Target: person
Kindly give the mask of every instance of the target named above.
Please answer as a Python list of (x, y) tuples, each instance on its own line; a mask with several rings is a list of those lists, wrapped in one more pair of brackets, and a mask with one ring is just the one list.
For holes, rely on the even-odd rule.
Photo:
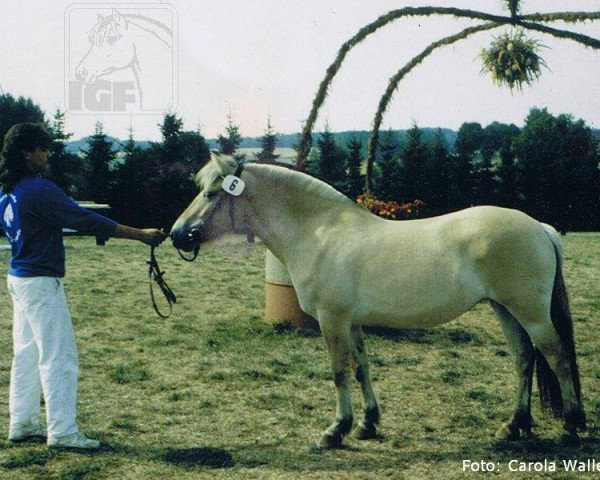
[[(79, 430), (76, 420), (76, 400), (78, 384), (78, 355), (62, 280), (65, 274), (65, 255), (62, 227), (73, 229), (83, 234), (106, 238), (113, 237), (137, 240), (156, 247), (166, 238), (166, 234), (156, 228), (139, 229), (119, 224), (112, 220), (80, 207), (52, 182), (40, 176), (49, 169), (48, 158), (52, 139), (41, 124), (21, 123), (11, 127), (5, 136), (0, 159), (0, 225), (12, 248), (7, 283), (13, 305), (13, 356), (9, 392), (10, 430), (8, 439), (13, 443), (45, 438), (50, 448), (96, 450), (101, 442), (89, 438)], [(45, 402), (47, 425), (40, 421), (40, 400), (42, 392)]]

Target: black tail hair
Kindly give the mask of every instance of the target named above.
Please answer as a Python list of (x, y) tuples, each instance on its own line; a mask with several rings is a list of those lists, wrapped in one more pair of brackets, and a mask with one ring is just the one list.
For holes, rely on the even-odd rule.
[[(581, 404), (581, 385), (576, 357), (572, 316), (570, 310), (568, 296), (562, 272), (562, 254), (558, 238), (554, 232), (548, 232), (548, 236), (552, 242), (556, 256), (556, 272), (554, 280), (551, 303), (551, 318), (560, 340), (561, 345), (569, 360), (577, 401)], [(536, 348), (536, 362), (537, 366), (536, 373), (541, 405), (546, 408), (551, 408), (556, 417), (562, 417), (564, 408), (560, 386), (556, 374), (552, 371), (543, 355)], [(584, 429), (586, 421), (583, 410), (577, 423)]]

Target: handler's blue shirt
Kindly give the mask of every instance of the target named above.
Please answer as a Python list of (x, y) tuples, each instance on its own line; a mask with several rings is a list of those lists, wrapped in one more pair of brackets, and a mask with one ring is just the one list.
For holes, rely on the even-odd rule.
[(21, 180), (10, 193), (0, 192), (0, 227), (4, 230), (6, 237), (11, 245), (12, 255), (8, 274), (18, 277), (33, 277), (40, 276), (63, 277), (65, 273), (65, 254), (62, 231), (63, 227), (75, 230), (85, 235), (92, 235), (107, 238), (115, 234), (116, 222), (79, 206), (50, 181), (39, 177), (29, 177)]

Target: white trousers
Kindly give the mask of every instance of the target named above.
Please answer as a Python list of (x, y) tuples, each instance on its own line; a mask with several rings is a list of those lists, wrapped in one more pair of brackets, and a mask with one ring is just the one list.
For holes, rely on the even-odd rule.
[(11, 428), (39, 421), (41, 391), (44, 395), (49, 439), (71, 434), (78, 431), (76, 423), (76, 402), (78, 383), (78, 357), (71, 319), (62, 282), (58, 277), (42, 277), (20, 278), (9, 275), (7, 283), (14, 307), (13, 328), (13, 342), (14, 354), (11, 373), (9, 404)]

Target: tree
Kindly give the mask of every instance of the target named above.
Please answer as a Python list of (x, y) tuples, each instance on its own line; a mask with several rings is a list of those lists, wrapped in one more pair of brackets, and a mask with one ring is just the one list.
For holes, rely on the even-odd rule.
[(54, 114), (50, 127), (50, 131), (53, 138), (53, 143), (51, 147), (52, 154), (49, 160), (49, 178), (61, 188), (66, 193), (70, 196), (81, 199), (85, 190), (87, 179), (83, 172), (81, 159), (78, 156), (67, 151), (67, 142), (71, 137), (73, 133), (66, 133), (64, 123), (65, 112), (57, 108)]
[(490, 166), (493, 158), (497, 159), (494, 168), (494, 172), (495, 204), (511, 208), (520, 208), (518, 185), (519, 179), (515, 153), (512, 147), (514, 141), (520, 132), (519, 128), (512, 124), (508, 125), (494, 122), (484, 128), (484, 135), (482, 149), (482, 157), (490, 159)]
[(401, 167), (400, 171), (403, 191), (401, 201), (408, 202), (418, 199), (427, 201), (426, 173), (425, 169), (428, 162), (428, 151), (426, 146), (422, 139), (422, 131), (415, 123), (412, 128), (407, 132), (407, 142), (401, 153)]
[[(447, 7), (407, 7), (390, 11), (363, 27), (340, 47), (332, 64), (327, 68), (325, 76), (319, 86), (307, 119), (304, 124), (298, 149), (298, 169), (303, 170), (309, 154), (312, 140), (311, 133), (318, 116), (318, 111), (327, 97), (328, 90), (349, 52), (367, 38), (391, 22), (408, 17), (450, 16), (475, 20), (484, 23), (466, 28), (458, 33), (435, 41), (410, 60), (390, 78), (388, 86), (381, 98), (374, 118), (372, 131), (368, 146), (366, 175), (367, 190), (371, 189), (371, 176), (377, 148), (380, 127), (387, 108), (400, 81), (438, 48), (451, 45), (477, 33), (491, 30), (506, 25), (514, 27), (516, 33), (512, 36), (505, 35), (502, 39), (495, 38), (492, 43), (492, 48), (482, 51), (481, 57), (484, 62), (484, 69), (491, 73), (498, 84), (508, 84), (511, 88), (516, 84), (519, 88), (524, 84), (531, 84), (541, 73), (540, 66), (545, 65), (542, 58), (537, 54), (540, 46), (538, 42), (526, 39), (521, 31), (528, 30), (542, 32), (560, 39), (569, 39), (589, 47), (600, 49), (600, 40), (589, 36), (567, 30), (550, 27), (548, 23), (559, 22), (573, 23), (599, 20), (600, 18), (595, 12), (566, 12), (538, 13), (527, 15), (521, 13), (521, 0), (504, 0), (503, 2), (510, 15), (505, 16), (489, 14), (484, 12)], [(511, 68), (496, 69), (497, 64), (508, 59), (512, 60)], [(500, 45), (502, 55), (494, 53)], [(512, 48), (517, 44), (518, 49)]]
[(374, 183), (374, 193), (377, 198), (386, 201), (398, 201), (402, 199), (404, 194), (402, 173), (399, 158), (399, 148), (394, 136), (393, 130), (389, 129), (386, 133), (380, 148), (380, 155), (377, 163), (378, 169), (377, 177)]
[(152, 203), (154, 211), (153, 225), (157, 225), (165, 229), (169, 229), (179, 214), (198, 192), (193, 180), (193, 175), (210, 159), (210, 153), (206, 143), (200, 132), (184, 131), (182, 119), (171, 113), (166, 113), (163, 118), (160, 128), (162, 135), (162, 143), (151, 143), (149, 154), (153, 159), (153, 176), (151, 188), (153, 195)]
[(427, 193), (424, 199), (426, 206), (427, 212), (432, 215), (437, 215), (448, 212), (452, 210), (451, 200), (450, 169), (450, 156), (448, 147), (442, 130), (438, 128), (429, 152), (429, 160), (425, 167), (425, 175), (427, 183)]
[(364, 179), (361, 173), (362, 161), (362, 144), (355, 136), (348, 142), (347, 149), (348, 147), (347, 165), (348, 169), (347, 176), (347, 182), (345, 190), (346, 195), (352, 199), (356, 199), (359, 195), (363, 193), (364, 185)]
[(267, 129), (261, 139), (261, 146), (262, 148), (260, 152), (256, 154), (256, 161), (266, 163), (276, 161), (279, 156), (274, 153), (276, 148), (277, 140), (277, 134), (273, 130), (270, 117), (267, 122)]
[(45, 115), (42, 109), (29, 98), (21, 97), (15, 98), (9, 94), (0, 94), (0, 141), (3, 142), (5, 134), (14, 124), (26, 122), (39, 123), (45, 123)]
[(458, 130), (455, 146), (456, 153), (461, 156), (472, 158), (478, 153), (480, 153), (482, 148), (484, 135), (483, 133), (483, 129), (480, 123), (474, 122), (464, 122)]
[(582, 120), (576, 120), (570, 115), (553, 116), (545, 109), (532, 109), (519, 136), (515, 141), (515, 149), (521, 166), (521, 182), (524, 199), (524, 209), (541, 221), (553, 224), (563, 233), (574, 228), (584, 228), (591, 223), (598, 212), (599, 184), (599, 175), (598, 166), (600, 159), (597, 146), (590, 129)]
[(454, 206), (454, 209), (461, 209), (471, 206), (475, 203), (474, 190), (473, 163), (476, 155), (480, 154), (483, 138), (483, 129), (479, 123), (473, 122), (464, 122), (458, 130), (455, 146), (455, 154), (451, 161), (451, 170), (450, 174), (451, 182), (451, 202)]
[(166, 167), (171, 163), (179, 160), (182, 156), (182, 144), (180, 136), (183, 128), (183, 120), (173, 113), (165, 113), (162, 123), (158, 125), (162, 135), (162, 142), (160, 146), (161, 155)]
[(135, 144), (133, 126), (128, 129), (128, 139), (122, 146), (122, 159), (117, 165), (114, 172), (114, 182), (110, 194), (110, 203), (115, 219), (121, 223), (137, 227), (144, 227), (150, 225), (157, 225), (153, 212), (156, 199), (157, 184), (156, 180), (158, 168), (155, 156), (151, 155), (151, 149), (143, 149)]
[(86, 193), (89, 199), (97, 203), (107, 203), (110, 198), (109, 192), (111, 188), (112, 175), (111, 170), (116, 157), (116, 151), (112, 142), (107, 140), (107, 136), (104, 132), (102, 123), (98, 121), (95, 126), (95, 132), (88, 140), (88, 149), (83, 151), (89, 172), (87, 179), (87, 189)]
[(324, 130), (320, 135), (318, 142), (319, 157), (319, 178), (338, 189), (341, 190), (346, 182), (346, 153), (336, 143), (333, 135), (327, 123)]
[(239, 131), (239, 125), (235, 124), (232, 117), (231, 113), (229, 113), (227, 119), (227, 125), (225, 129), (225, 135), (219, 135), (217, 140), (220, 146), (220, 149), (223, 154), (230, 155), (235, 155), (236, 151), (239, 147), (241, 143), (242, 139), (241, 135)]

